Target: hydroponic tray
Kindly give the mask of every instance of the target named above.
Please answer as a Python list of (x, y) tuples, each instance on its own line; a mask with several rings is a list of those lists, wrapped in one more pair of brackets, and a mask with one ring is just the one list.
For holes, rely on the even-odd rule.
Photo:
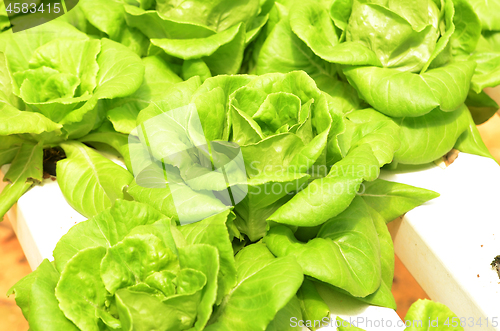
[(491, 159), (464, 153), (460, 153), (457, 159), (449, 166), (432, 166), (400, 172), (382, 171), (381, 178), (433, 190), (441, 194), (440, 197), (408, 212), (404, 217), (388, 224), (394, 241), (395, 252), (432, 300), (446, 304), (458, 317), (466, 318), (465, 330), (500, 330), (500, 279), (497, 273), (490, 265), (495, 256), (500, 255), (500, 166)]

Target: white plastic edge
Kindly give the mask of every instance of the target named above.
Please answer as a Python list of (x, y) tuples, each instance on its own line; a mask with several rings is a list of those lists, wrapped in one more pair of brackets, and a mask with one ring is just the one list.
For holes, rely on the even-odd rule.
[(466, 319), (465, 331), (479, 330), (486, 331), (500, 330), (500, 278), (490, 265), (495, 256), (500, 255), (500, 166), (490, 159), (461, 152), (455, 162), (445, 169), (437, 166), (431, 166), (424, 170), (402, 173), (383, 171), (380, 178), (425, 188), (438, 192), (441, 196), (407, 213), (404, 217), (388, 224), (394, 241), (395, 252), (432, 300), (445, 304), (458, 316)]

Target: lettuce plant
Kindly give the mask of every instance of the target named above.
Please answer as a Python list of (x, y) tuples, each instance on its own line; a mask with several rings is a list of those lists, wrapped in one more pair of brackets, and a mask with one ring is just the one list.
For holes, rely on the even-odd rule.
[[(362, 101), (356, 99), (356, 95), (380, 112), (388, 116), (401, 127), (401, 146), (394, 156), (394, 163), (418, 164), (431, 162), (445, 154), (454, 147), (466, 152), (489, 156), (488, 151), (480, 140), (468, 109), (463, 106), (464, 102), (479, 107), (485, 106), (481, 100), (489, 100), (489, 111), (494, 107), (492, 101), (480, 89), (476, 92), (470, 89), (477, 62), (472, 54), (476, 49), (480, 32), (479, 19), (467, 1), (425, 1), (417, 3), (412, 2), (354, 1), (331, 1), (318, 3), (313, 1), (278, 1), (272, 11), (270, 24), (265, 32), (259, 39), (253, 71), (259, 74), (270, 72), (286, 72), (291, 69), (305, 70), (315, 79), (319, 87), (341, 102), (337, 107), (345, 113), (364, 107)], [(462, 24), (465, 20), (471, 24)], [(284, 55), (282, 49), (288, 50)]]
[[(38, 268), (11, 288), (8, 295), (15, 294), (17, 302), (33, 330), (202, 330), (213, 331), (242, 329), (246, 331), (299, 330), (291, 324), (292, 319), (323, 320), (330, 317), (330, 311), (319, 292), (346, 291), (328, 284), (325, 275), (341, 275), (340, 270), (327, 264), (334, 256), (328, 247), (308, 250), (299, 255), (285, 243), (280, 250), (276, 245), (282, 231), (291, 229), (281, 226), (273, 228), (266, 239), (237, 250), (233, 244), (240, 236), (234, 225), (235, 215), (230, 211), (225, 211), (198, 222), (180, 226), (156, 210), (142, 203), (117, 200), (114, 206), (75, 226), (60, 239), (54, 251), (54, 262), (44, 260)], [(395, 183), (381, 183), (356, 200), (344, 215), (321, 229), (317, 239), (311, 240), (307, 245), (314, 246), (321, 237), (336, 240), (350, 261), (351, 271), (359, 272), (358, 279), (339, 277), (344, 282), (351, 283), (365, 279), (368, 285), (377, 274), (370, 265), (363, 261), (361, 255), (347, 248), (350, 242), (364, 249), (365, 239), (349, 237), (346, 232), (371, 234), (378, 240), (373, 248), (382, 257), (379, 262), (384, 273), (381, 288), (392, 282), (393, 254), (391, 239), (383, 218), (392, 213), (399, 213), (420, 203), (419, 198), (430, 197), (426, 191)], [(375, 294), (359, 299), (377, 305), (395, 307), (390, 291), (379, 289)], [(406, 318), (422, 316), (420, 311), (424, 310), (427, 315), (434, 316), (434, 311), (427, 310), (428, 302), (416, 305)], [(370, 224), (373, 234), (357, 226), (349, 226), (350, 222)], [(333, 226), (343, 228), (344, 238), (333, 238)], [(391, 208), (384, 208), (385, 216), (372, 207), (390, 204)], [(386, 195), (388, 191), (399, 191), (399, 197)], [(446, 314), (450, 312), (438, 305), (439, 310)], [(327, 259), (313, 255), (324, 253)], [(283, 249), (289, 252), (283, 256), (279, 252)]]
[(267, 21), (268, 17), (267, 12), (273, 1), (246, 0), (242, 1), (193, 1), (183, 2), (160, 0), (156, 1), (141, 1), (134, 5), (124, 5), (125, 18), (128, 25), (139, 30), (151, 40), (150, 54), (160, 53), (177, 60), (182, 66), (182, 75), (185, 80), (197, 74), (203, 78), (221, 74), (234, 74), (239, 71), (243, 58), (245, 48), (256, 36)]
[[(275, 258), (262, 243), (243, 248), (234, 258), (230, 230), (234, 216), (227, 211), (197, 223), (178, 227), (162, 214), (143, 204), (118, 200), (113, 207), (74, 227), (59, 242), (54, 252), (55, 262), (44, 261), (36, 270), (13, 287), (9, 293), (16, 293), (16, 300), (33, 330), (172, 330), (253, 330), (257, 329), (280, 330), (289, 323), (286, 318), (290, 311), (300, 316), (300, 304), (296, 294), (303, 281), (302, 271), (293, 258)], [(101, 226), (104, 231), (96, 231)]]
[(1, 194), (0, 215), (4, 214), (33, 184), (43, 180), (43, 149), (62, 147), (68, 158), (58, 163), (58, 182), (68, 202), (80, 213), (90, 216), (111, 205), (112, 201), (123, 196), (123, 188), (134, 179), (129, 172), (82, 143), (100, 144), (102, 150), (109, 150), (106, 145), (122, 154), (127, 164), (126, 135), (117, 133), (105, 118), (110, 119), (118, 131), (127, 132), (130, 121), (134, 122), (138, 112), (158, 96), (158, 91), (180, 80), (161, 59), (153, 57), (141, 59), (124, 46), (108, 39), (93, 39), (64, 22), (54, 21), (30, 30), (14, 34), (10, 30), (1, 34), (0, 65), (0, 165), (12, 163), (4, 177), (11, 182)]
[[(139, 201), (151, 204), (171, 217), (178, 213), (195, 215), (194, 209), (204, 209), (215, 213), (235, 204), (236, 222), (239, 229), (253, 241), (260, 239), (266, 232), (266, 219), (295, 226), (316, 226), (337, 215), (349, 206), (364, 179), (373, 182), (378, 176), (380, 167), (390, 162), (399, 146), (397, 137), (400, 128), (387, 117), (370, 109), (358, 112), (347, 120), (331, 106), (336, 101), (318, 89), (312, 79), (302, 72), (292, 72), (288, 74), (270, 74), (259, 76), (221, 76), (207, 79), (203, 84), (196, 78), (175, 85), (163, 102), (153, 104), (141, 111), (138, 118), (139, 138), (156, 160), (177, 170), (177, 178), (185, 184), (174, 192), (168, 187), (152, 188), (134, 181), (127, 192)], [(201, 174), (207, 166), (211, 169), (212, 163), (202, 164), (204, 151), (195, 147), (208, 144), (213, 141), (225, 141), (235, 144), (243, 156), (246, 177), (233, 184), (223, 185)], [(219, 192), (243, 184), (249, 189), (240, 203), (223, 203), (210, 192)], [(200, 203), (196, 206), (186, 205), (179, 210), (172, 201), (176, 194), (184, 194), (184, 200), (195, 195)], [(161, 116), (176, 116), (175, 129), (166, 125)], [(194, 131), (193, 119), (196, 115), (200, 119), (203, 132)], [(181, 157), (170, 157), (177, 154), (180, 147), (188, 153)], [(199, 179), (190, 178), (195, 168)], [(339, 138), (347, 126), (349, 130)], [(184, 110), (174, 115), (176, 109)]]
[[(143, 109), (138, 117), (137, 133), (142, 143), (157, 161), (156, 169), (161, 175), (167, 171), (167, 181), (159, 182), (164, 186), (150, 187), (140, 182), (141, 175), (151, 179), (153, 173), (149, 167), (144, 174), (135, 168), (136, 178), (127, 191), (135, 199), (152, 206), (174, 219), (180, 219), (188, 215), (199, 217), (201, 210), (219, 214), (233, 204), (235, 216), (234, 224), (238, 231), (252, 242), (262, 239), (274, 256), (294, 257), (307, 275), (369, 303), (392, 307), (394, 303), (390, 292), (393, 270), (393, 248), (385, 223), (426, 201), (437, 197), (433, 192), (377, 180), (381, 166), (390, 162), (399, 146), (398, 140), (399, 128), (390, 118), (372, 109), (355, 110), (345, 117), (329, 105), (336, 100), (319, 90), (312, 79), (303, 72), (293, 72), (286, 74), (267, 74), (259, 76), (219, 76), (202, 81), (193, 78), (173, 86), (172, 97)], [(214, 146), (213, 141), (234, 143), (241, 152), (245, 166), (245, 178), (220, 185), (212, 171), (215, 163), (202, 161), (207, 150), (196, 146)], [(224, 201), (219, 196), (228, 186), (234, 193), (242, 183), (249, 189), (239, 201)], [(393, 203), (386, 200), (386, 193), (399, 190), (400, 195)], [(200, 120), (202, 129), (196, 130), (195, 118)], [(231, 169), (226, 167), (225, 177), (232, 177)], [(354, 246), (361, 247), (354, 252), (349, 249)], [(131, 155), (138, 152), (131, 147)], [(183, 204), (175, 204), (177, 198)]]
[(471, 88), (466, 104), (468, 105), (476, 124), (480, 124), (488, 120), (499, 108), (496, 102), (489, 97), (484, 91), (485, 88), (494, 87), (500, 84), (500, 26), (498, 22), (498, 4), (494, 2), (469, 0), (469, 1), (478, 17), (470, 16), (467, 21), (477, 26), (476, 33), (479, 37), (476, 49), (470, 57), (477, 63), (477, 65), (474, 76), (472, 77)]

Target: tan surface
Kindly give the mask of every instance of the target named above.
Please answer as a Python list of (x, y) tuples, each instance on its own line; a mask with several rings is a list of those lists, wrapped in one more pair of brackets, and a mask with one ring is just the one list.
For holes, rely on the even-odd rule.
[(397, 313), (403, 320), (411, 304), (419, 299), (423, 299), (425, 298), (430, 299), (425, 292), (409, 272), (398, 257), (396, 255), (395, 264), (395, 268), (393, 285), (391, 290), (397, 304)]
[(14, 301), (14, 296), (7, 298), (5, 295), (10, 287), (16, 283), (20, 279), (31, 272), (31, 270), (17, 239), (8, 220), (4, 220), (0, 225), (0, 315), (0, 331), (23, 331), (28, 330), (28, 324), (24, 318), (19, 308)]
[(500, 162), (500, 116), (498, 113), (488, 121), (477, 127), (485, 143), (493, 156)]

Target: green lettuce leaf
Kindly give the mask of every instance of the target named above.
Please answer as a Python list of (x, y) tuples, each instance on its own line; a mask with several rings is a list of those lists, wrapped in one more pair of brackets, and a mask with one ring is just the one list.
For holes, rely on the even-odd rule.
[[(295, 295), (303, 280), (303, 275), (300, 267), (292, 257), (276, 258), (261, 244), (254, 244), (241, 250), (236, 257), (236, 265), (238, 277), (236, 285), (226, 297), (218, 308), (205, 330), (233, 330), (237, 328), (243, 330), (265, 329), (280, 310), (284, 308)], [(264, 292), (257, 290), (270, 283), (274, 285)], [(246, 321), (252, 320), (251, 324)]]
[(0, 194), (0, 213), (1, 219), (22, 195), (36, 183), (40, 183), (43, 178), (43, 142), (36, 144), (26, 143), (22, 144), (13, 160), (11, 165), (4, 177), (4, 181), (9, 181), (10, 183), (4, 188)]
[(303, 269), (305, 274), (321, 281), (345, 290), (355, 297), (364, 297), (376, 291), (381, 283), (380, 245), (374, 223), (367, 204), (358, 196), (344, 212), (323, 224), (316, 238), (304, 243), (296, 239), (292, 231), (287, 227), (280, 225), (271, 228), (264, 239), (271, 252), (277, 256), (294, 256)]
[(67, 156), (67, 158), (58, 162), (57, 165), (58, 182), (62, 192), (69, 204), (79, 212), (88, 217), (93, 216), (109, 207), (118, 199), (123, 199), (125, 187), (133, 180), (133, 176), (129, 172), (92, 149), (78, 142), (73, 141), (69, 141), (61, 144)]

